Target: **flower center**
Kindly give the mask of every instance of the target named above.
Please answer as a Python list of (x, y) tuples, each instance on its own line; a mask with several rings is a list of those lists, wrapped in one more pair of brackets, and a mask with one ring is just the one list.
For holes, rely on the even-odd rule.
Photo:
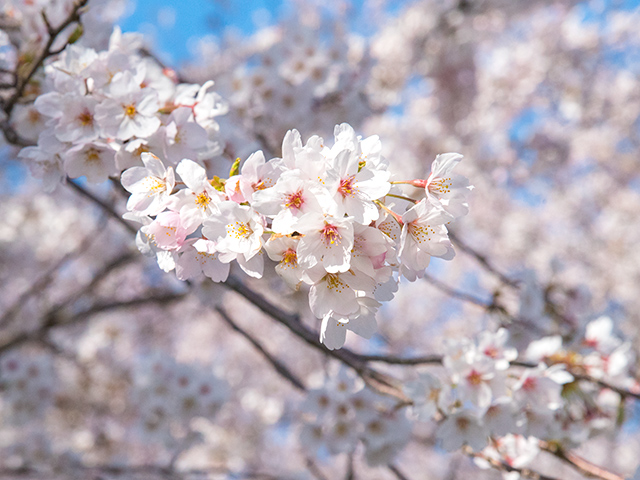
[(471, 385), (476, 386), (480, 385), (482, 382), (482, 377), (481, 373), (477, 372), (476, 370), (472, 370), (467, 376), (467, 380)]
[(487, 356), (494, 359), (498, 358), (499, 353), (497, 348), (494, 346), (490, 346), (485, 349), (483, 353)]
[(333, 225), (329, 224), (325, 224), (321, 232), (322, 239), (326, 245), (332, 245), (336, 243), (340, 243), (341, 236), (337, 227)]
[(295, 250), (291, 248), (290, 248), (284, 252), (283, 255), (282, 263), (292, 266), (297, 264), (297, 254)]
[(86, 161), (90, 163), (99, 162), (100, 160), (100, 153), (97, 149), (93, 148), (89, 148), (86, 152)]
[(452, 180), (451, 178), (438, 178), (430, 183), (428, 187), (429, 192), (436, 195), (441, 195), (446, 194), (451, 192)]
[(432, 225), (421, 225), (413, 223), (408, 225), (409, 231), (412, 236), (417, 243), (431, 242), (432, 235), (435, 235), (435, 229), (430, 226)]
[(345, 283), (341, 281), (338, 275), (334, 274), (327, 274), (326, 276), (327, 288), (332, 291), (339, 293), (343, 293), (342, 292), (346, 287)]
[(227, 231), (228, 235), (235, 237), (237, 239), (246, 238), (250, 236), (253, 232), (248, 223), (244, 222), (237, 221), (233, 224), (227, 224)]
[(304, 200), (301, 189), (300, 190), (292, 194), (287, 197), (285, 205), (284, 204), (285, 208), (293, 208), (298, 210), (303, 206)]
[(460, 417), (456, 419), (456, 423), (457, 427), (460, 431), (465, 431), (469, 428), (470, 422), (468, 418), (464, 417)]
[(144, 179), (144, 183), (146, 188), (151, 194), (158, 193), (162, 192), (166, 190), (166, 184), (157, 178), (155, 177), (149, 176)]
[(93, 125), (93, 116), (89, 111), (85, 109), (83, 112), (78, 115), (77, 119), (81, 125), (82, 126), (84, 127)]
[(528, 377), (524, 382), (522, 386), (523, 390), (528, 391), (530, 391), (535, 390), (537, 383), (536, 379), (531, 377)]
[(41, 114), (36, 110), (31, 109), (33, 110), (29, 110), (28, 117), (30, 123), (33, 124), (37, 124), (41, 119)]
[(343, 197), (345, 198), (349, 196), (354, 196), (357, 190), (357, 188), (353, 186), (355, 174), (348, 177), (341, 179), (340, 184), (338, 190)]
[(125, 115), (126, 115), (131, 118), (136, 115), (137, 112), (136, 109), (135, 105), (131, 104), (124, 106)]
[(210, 197), (206, 191), (202, 192), (196, 196), (195, 202), (198, 208), (206, 209), (210, 202), (211, 202), (211, 198)]

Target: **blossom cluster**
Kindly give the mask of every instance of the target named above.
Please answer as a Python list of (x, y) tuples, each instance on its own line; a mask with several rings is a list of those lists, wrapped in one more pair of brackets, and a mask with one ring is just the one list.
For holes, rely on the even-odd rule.
[(322, 388), (311, 390), (299, 409), (302, 425), (300, 436), (301, 443), (306, 450), (317, 455), (322, 452), (333, 455), (341, 453), (353, 453), (360, 442), (365, 446), (365, 457), (369, 465), (384, 465), (390, 463), (409, 441), (412, 427), (403, 409), (398, 410), (393, 399), (377, 394), (357, 380), (345, 370), (341, 370), (337, 376), (329, 378)]
[[(302, 284), (310, 285), (309, 304), (314, 315), (322, 320), (321, 339), (330, 350), (343, 346), (347, 329), (369, 339), (376, 329), (375, 314), (382, 301), (391, 300), (397, 288), (397, 272), (412, 280), (422, 276), (432, 256), (451, 259), (454, 253), (445, 225), (467, 212), (466, 195), (471, 188), (466, 178), (451, 173), (462, 156), (454, 153), (437, 156), (428, 179), (392, 182), (388, 163), (381, 155), (381, 143), (376, 135), (361, 139), (347, 123), (335, 127), (333, 146), (328, 146), (319, 136), (312, 136), (304, 145), (297, 130), (288, 131), (282, 146), (283, 156), (266, 161), (262, 150), (252, 154), (239, 169), (239, 159), (227, 179), (209, 178), (205, 169), (192, 160), (184, 159), (174, 169), (152, 154), (141, 154), (145, 167), (133, 167), (122, 173), (121, 183), (131, 194), (127, 206), (130, 212), (126, 217), (143, 223), (138, 236), (140, 251), (156, 256), (164, 271), (176, 270), (178, 278), (184, 280), (204, 275), (217, 282), (225, 280), (229, 273), (229, 263), (234, 260), (250, 277), (261, 278), (264, 268), (264, 251), (276, 264), (275, 271), (295, 290)], [(416, 200), (392, 193), (392, 183), (394, 191), (401, 193), (395, 184), (409, 184), (420, 189), (422, 200)], [(400, 205), (389, 203), (387, 197), (401, 199)]]
[(34, 418), (42, 418), (44, 414), (55, 402), (55, 396), (58, 389), (58, 383), (51, 355), (42, 354), (34, 355), (26, 355), (17, 351), (3, 356), (0, 360), (0, 389), (3, 393), (0, 411), (4, 422), (17, 425), (26, 424)]
[(406, 393), (414, 401), (413, 412), (420, 420), (439, 419), (437, 435), (446, 450), (455, 450), (465, 445), (489, 458), (500, 458), (512, 466), (521, 466), (533, 458), (538, 450), (538, 440), (555, 441), (565, 445), (579, 445), (596, 433), (615, 427), (621, 400), (619, 393), (592, 382), (580, 382), (581, 377), (595, 378), (621, 388), (636, 388), (629, 372), (632, 365), (628, 342), (624, 344), (613, 332), (613, 323), (610, 317), (601, 317), (589, 322), (580, 338), (568, 343), (558, 336), (546, 337), (531, 343), (520, 360), (515, 348), (511, 347), (507, 329), (499, 329), (496, 333), (484, 332), (474, 341), (467, 339), (448, 341), (443, 359), (444, 375), (439, 376), (426, 372), (421, 373), (419, 379), (405, 384)]
[(161, 67), (155, 60), (137, 53), (142, 46), (139, 36), (132, 34), (122, 34), (117, 28), (110, 38), (108, 50), (99, 51), (78, 45), (69, 45), (57, 59), (44, 68), (44, 86), (35, 102), (27, 107), (28, 112), (17, 111), (13, 119), (14, 127), (28, 140), (37, 140), (38, 145), (24, 148), (19, 155), (27, 161), (34, 175), (43, 179), (47, 190), (51, 190), (64, 178), (85, 176), (89, 182), (99, 183), (140, 162), (141, 152), (155, 152), (174, 165), (187, 156), (201, 162), (219, 153), (222, 148), (218, 139), (218, 125), (214, 117), (226, 113), (227, 107), (212, 89), (213, 81), (200, 85), (177, 83), (175, 72)]
[(229, 388), (226, 382), (218, 378), (209, 370), (201, 366), (179, 363), (170, 357), (157, 355), (142, 358), (141, 364), (134, 372), (134, 386), (131, 392), (133, 404), (138, 406), (135, 431), (143, 440), (173, 446), (178, 438), (184, 438), (189, 432), (189, 422), (196, 417), (213, 418), (229, 397)]
[[(127, 261), (130, 237), (116, 225), (102, 220), (70, 188), (45, 196), (9, 162), (0, 162), (0, 285), (0, 416), (0, 467), (7, 475), (63, 478), (191, 475), (240, 478), (383, 477), (388, 464), (396, 477), (473, 478), (473, 465), (431, 447), (436, 437), (449, 449), (466, 444), (477, 465), (503, 470), (505, 479), (535, 476), (563, 479), (583, 475), (628, 478), (638, 465), (637, 376), (630, 339), (638, 336), (640, 304), (637, 288), (640, 249), (637, 127), (640, 98), (637, 92), (638, 11), (620, 2), (390, 2), (335, 2), (336, 18), (314, 11), (318, 1), (289, 2), (290, 17), (250, 35), (204, 36), (202, 56), (180, 73), (200, 85), (211, 80), (230, 106), (217, 132), (204, 126), (213, 151), (244, 159), (262, 147), (266, 158), (291, 155), (279, 147), (287, 129), (327, 134), (326, 128), (347, 121), (358, 132), (379, 132), (394, 171), (387, 195), (373, 200), (379, 218), (364, 225), (351, 213), (339, 218), (356, 228), (385, 233), (386, 252), (360, 254), (355, 232), (347, 264), (362, 281), (339, 304), (358, 304), (361, 315), (349, 314), (342, 323), (329, 316), (322, 336), (327, 347), (341, 346), (348, 328), (369, 336), (376, 324), (369, 314), (378, 309), (379, 336), (368, 346), (376, 356), (338, 358), (371, 358), (362, 371), (379, 372), (413, 380), (421, 357), (439, 363), (433, 352), (445, 353), (443, 366), (434, 366), (408, 389), (416, 415), (430, 422), (418, 426), (406, 453), (392, 463), (384, 448), (399, 451), (404, 439), (373, 440), (358, 396), (369, 396), (383, 418), (391, 411), (403, 418), (405, 397), (395, 406), (366, 389), (346, 395), (339, 381), (313, 391), (303, 408), (303, 443), (320, 455), (316, 472), (305, 450), (291, 443), (290, 400), (285, 377), (303, 386), (325, 365), (329, 353), (313, 355), (277, 322), (256, 322), (247, 302), (236, 302), (227, 312), (246, 330), (239, 336), (193, 298), (195, 292), (208, 305), (222, 302), (214, 284), (184, 291), (167, 276), (148, 275), (145, 262)], [(7, 155), (39, 139), (40, 146), (23, 151), (23, 157), (51, 188), (63, 177), (83, 175), (96, 182), (107, 177), (82, 166), (77, 172), (66, 152), (90, 144), (115, 151), (115, 167), (108, 172), (115, 184), (121, 170), (144, 165), (155, 174), (130, 172), (122, 177), (132, 191), (129, 217), (143, 222), (137, 245), (181, 277), (225, 279), (233, 257), (250, 273), (278, 241), (295, 245), (275, 258), (276, 271), (295, 288), (319, 290), (307, 271), (331, 274), (323, 259), (300, 263), (302, 239), (305, 219), (283, 217), (247, 188), (249, 169), (232, 168), (231, 179), (221, 180), (205, 149), (194, 148), (202, 134), (198, 127), (184, 127), (191, 151), (182, 152), (170, 142), (175, 93), (166, 104), (160, 88), (156, 133), (123, 139), (96, 113), (99, 134), (94, 140), (65, 140), (66, 105), (75, 100), (56, 85), (67, 76), (80, 78), (77, 98), (93, 97), (99, 104), (118, 96), (118, 76), (149, 68), (139, 88), (148, 94), (158, 80), (179, 89), (176, 74), (141, 56), (131, 35), (106, 45), (112, 29), (99, 22), (117, 17), (125, 0), (90, 0), (48, 49), (51, 27), (62, 26), (82, 0), (6, 0), (0, 4), (0, 129), (0, 144)], [(467, 212), (463, 196), (445, 198), (418, 178), (437, 152), (464, 151), (475, 159), (467, 170), (476, 187), (473, 213), (455, 232), (466, 254), (431, 279), (394, 289), (400, 275), (418, 278), (428, 257), (400, 242), (411, 210), (431, 194), (452, 217)], [(238, 402), (211, 425), (185, 410), (193, 401), (175, 382), (175, 372), (155, 375), (139, 354), (163, 347), (185, 360), (222, 364)], [(206, 226), (232, 203), (262, 224), (261, 249), (251, 258)], [(211, 207), (200, 219), (179, 203), (193, 191), (188, 170), (200, 171), (183, 158), (203, 166)], [(85, 71), (60, 60), (92, 49), (115, 74), (101, 87), (99, 60)], [(326, 176), (311, 189), (324, 219), (331, 211)], [(458, 339), (488, 323), (509, 329), (471, 339), (441, 344), (453, 331)], [(204, 381), (210, 373), (169, 361), (158, 371), (199, 370)], [(292, 170), (277, 167), (273, 185), (255, 189), (266, 193)], [(54, 92), (62, 101), (33, 103), (37, 96)], [(202, 444), (190, 449), (191, 428), (202, 433)], [(342, 462), (327, 456), (349, 451), (348, 474)], [(270, 282), (249, 282), (270, 298)], [(558, 448), (565, 461), (537, 451)], [(185, 237), (171, 246), (172, 225)], [(134, 187), (137, 175), (147, 180), (147, 189)], [(395, 301), (384, 310), (376, 305), (395, 295)], [(265, 351), (275, 374), (265, 375)], [(178, 402), (162, 396), (168, 384)], [(87, 186), (98, 197), (108, 189)], [(105, 326), (104, 334), (91, 331), (97, 323)], [(293, 147), (297, 159), (306, 144)], [(118, 53), (132, 56), (119, 65)], [(373, 231), (363, 244), (381, 237)], [(328, 165), (335, 159), (320, 150)], [(35, 353), (42, 346), (50, 359)], [(401, 360), (403, 367), (383, 367)], [(212, 410), (195, 407), (205, 417)]]
[(366, 40), (343, 30), (337, 25), (308, 6), (303, 17), (290, 22), (285, 28), (277, 27), (266, 29), (256, 36), (221, 45), (210, 38), (202, 39), (199, 46), (200, 56), (186, 69), (191, 78), (205, 80), (214, 77), (219, 93), (229, 102), (230, 110), (223, 127), (228, 150), (243, 158), (253, 151), (252, 138), (275, 151), (286, 131), (294, 127), (300, 131), (327, 132), (335, 123), (342, 122), (359, 125), (372, 113), (371, 98), (366, 88), (372, 65)]

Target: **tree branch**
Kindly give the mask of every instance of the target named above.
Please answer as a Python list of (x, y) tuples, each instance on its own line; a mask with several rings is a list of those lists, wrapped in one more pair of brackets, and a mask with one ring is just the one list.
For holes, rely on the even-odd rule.
[(388, 464), (388, 469), (396, 476), (398, 480), (409, 480), (409, 479), (397, 466), (393, 464)]
[(521, 477), (533, 480), (562, 480), (560, 478), (548, 476), (527, 468), (520, 468), (514, 467), (503, 461), (488, 457), (480, 453), (474, 453), (470, 451), (465, 452), (472, 457), (479, 458), (487, 462), (490, 466), (499, 471), (507, 473), (512, 472), (517, 472)]
[(306, 391), (307, 390), (302, 381), (295, 375), (278, 359), (272, 355), (264, 348), (260, 342), (243, 329), (236, 323), (232, 320), (225, 310), (221, 307), (216, 307), (215, 310), (219, 315), (231, 328), (249, 341), (263, 356), (273, 367), (277, 373), (287, 380), (296, 388), (302, 391)]
[(502, 273), (490, 263), (486, 255), (481, 254), (461, 240), (453, 231), (449, 231), (449, 237), (456, 245), (462, 251), (476, 259), (478, 263), (495, 276), (499, 278), (504, 283), (512, 287), (517, 288), (519, 287), (520, 282), (512, 279)]
[(426, 273), (425, 273), (423, 277), (424, 279), (449, 296), (456, 298), (465, 302), (474, 304), (483, 308), (484, 309), (489, 310), (493, 308), (491, 303), (488, 303), (485, 301), (469, 294), (459, 291), (445, 284), (439, 280)]
[(550, 443), (541, 441), (540, 445), (543, 450), (548, 452), (571, 466), (582, 474), (588, 477), (603, 480), (624, 480), (624, 477), (615, 474), (596, 465), (574, 453), (565, 451), (561, 446), (554, 443)]
[(91, 201), (101, 208), (106, 214), (116, 220), (122, 225), (131, 233), (136, 234), (138, 230), (120, 216), (114, 209), (114, 208), (93, 194), (93, 193), (81, 186), (76, 182), (70, 179), (67, 179), (67, 185), (83, 196)]
[(44, 48), (40, 54), (35, 58), (24, 76), (16, 75), (16, 89), (12, 96), (6, 102), (3, 108), (8, 117), (9, 117), (16, 103), (22, 96), (26, 87), (38, 69), (47, 58), (55, 54), (51, 49), (53, 44), (61, 32), (69, 25), (80, 20), (80, 10), (87, 4), (88, 0), (77, 0), (68, 16), (59, 26), (53, 27), (50, 25), (44, 9), (42, 13), (43, 20), (47, 28), (48, 38)]
[[(5, 311), (0, 318), (0, 328), (11, 321), (20, 310), (26, 301), (35, 294), (41, 294), (45, 288), (51, 281), (54, 274), (68, 261), (84, 253), (95, 239), (95, 235), (91, 233), (84, 238), (78, 247), (64, 255), (58, 260), (35, 282), (24, 292), (23, 292), (10, 308)], [(100, 228), (103, 228), (103, 222), (100, 222)]]

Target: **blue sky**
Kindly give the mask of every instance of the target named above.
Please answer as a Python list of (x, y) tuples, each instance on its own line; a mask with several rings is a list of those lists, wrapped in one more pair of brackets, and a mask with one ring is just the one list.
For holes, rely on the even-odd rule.
[[(212, 34), (220, 36), (227, 30), (233, 30), (244, 35), (252, 34), (260, 27), (272, 24), (291, 13), (296, 14), (292, 0), (130, 0), (130, 14), (118, 23), (124, 32), (145, 32), (154, 42), (154, 51), (165, 62), (176, 67), (189, 58), (197, 38)], [(366, 0), (350, 0), (349, 5), (355, 10), (349, 17), (351, 29), (361, 34), (370, 34), (372, 26), (363, 12), (366, 8)], [(396, 13), (408, 0), (388, 1), (385, 9), (392, 14)], [(338, 3), (326, 2), (325, 7), (329, 10), (335, 7)]]
[(252, 0), (248, 1), (226, 0), (135, 0), (132, 4), (131, 14), (119, 22), (123, 31), (136, 31), (149, 34), (155, 43), (155, 52), (161, 55), (164, 60), (176, 66), (189, 57), (195, 39), (210, 34), (221, 35), (226, 28), (235, 29), (241, 33), (248, 34), (256, 30), (256, 27), (272, 23), (285, 12), (286, 4), (285, 0)]

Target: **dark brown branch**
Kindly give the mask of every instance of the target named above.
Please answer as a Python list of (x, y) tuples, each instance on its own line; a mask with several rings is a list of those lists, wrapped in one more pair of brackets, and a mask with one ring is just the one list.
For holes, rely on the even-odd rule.
[(33, 146), (33, 143), (19, 136), (15, 130), (11, 125), (8, 119), (4, 119), (6, 120), (0, 121), (0, 129), (4, 134), (7, 143), (11, 144), (15, 146), (24, 147)]
[(540, 445), (543, 450), (548, 452), (571, 466), (582, 474), (588, 477), (603, 480), (624, 480), (624, 477), (613, 473), (598, 466), (572, 452), (565, 451), (562, 447), (554, 443), (549, 443), (540, 441)]
[(11, 339), (0, 345), (0, 353), (17, 346), (28, 341), (38, 339), (61, 321), (59, 317), (62, 310), (80, 298), (96, 286), (115, 269), (135, 258), (134, 254), (130, 252), (122, 256), (116, 258), (107, 264), (99, 271), (94, 276), (92, 280), (88, 284), (74, 292), (69, 296), (48, 310), (43, 317), (43, 322), (36, 330), (18, 333)]
[(312, 475), (318, 480), (328, 480), (326, 476), (322, 473), (313, 460), (309, 458), (306, 458), (306, 465), (309, 472)]
[(262, 345), (259, 341), (252, 336), (235, 322), (233, 321), (224, 309), (220, 307), (216, 307), (215, 310), (220, 316), (231, 328), (249, 341), (273, 367), (277, 373), (287, 380), (296, 388), (302, 391), (306, 391), (306, 388), (301, 380), (289, 370), (287, 366), (278, 359), (269, 353)]
[(438, 365), (442, 364), (443, 355), (430, 355), (415, 357), (402, 357), (391, 355), (360, 355), (358, 356), (361, 360), (369, 362), (379, 362), (394, 365), (404, 365), (408, 366), (413, 365), (422, 365), (431, 364)]
[[(286, 327), (293, 333), (311, 346), (319, 350), (324, 354), (335, 358), (357, 371), (371, 387), (383, 393), (393, 396), (406, 403), (412, 402), (402, 393), (401, 384), (391, 377), (376, 371), (368, 366), (367, 362), (378, 362), (397, 365), (441, 364), (443, 357), (436, 355), (430, 355), (406, 358), (387, 355), (361, 355), (346, 348), (338, 350), (329, 350), (319, 342), (317, 333), (310, 329), (301, 322), (298, 316), (284, 311), (248, 287), (238, 279), (230, 276), (224, 285), (242, 296), (259, 309)], [(432, 277), (426, 276), (433, 285), (459, 299), (470, 302), (490, 311), (498, 311), (508, 317), (511, 321), (520, 322), (520, 320), (512, 316), (501, 306), (490, 304), (470, 295), (457, 291)], [(130, 232), (135, 233), (135, 229), (117, 214), (113, 208), (87, 190), (73, 182), (69, 181), (70, 185), (84, 196), (101, 207), (106, 213), (125, 226)], [(604, 381), (584, 375), (574, 374), (577, 379), (593, 382), (601, 386), (615, 391), (621, 395), (640, 399), (640, 395), (625, 389), (611, 385)], [(512, 362), (512, 365), (532, 368), (536, 365)]]
[(164, 70), (169, 70), (175, 74), (175, 81), (179, 83), (192, 83), (180, 75), (178, 71), (171, 67), (170, 67), (160, 60), (158, 56), (145, 47), (143, 47), (139, 50), (141, 54), (148, 57), (152, 59)]
[(381, 393), (392, 396), (406, 403), (412, 403), (402, 391), (400, 382), (389, 376), (381, 373), (369, 367), (366, 361), (357, 354), (348, 349), (330, 350), (320, 343), (318, 334), (307, 327), (301, 322), (298, 316), (285, 312), (259, 294), (252, 290), (235, 277), (230, 277), (223, 285), (236, 292), (262, 311), (278, 322), (286, 326), (289, 330), (308, 344), (326, 355), (337, 359), (357, 371), (369, 386)]
[(393, 464), (388, 464), (388, 469), (396, 476), (398, 480), (409, 480), (409, 478), (402, 472), (401, 472), (397, 466)]
[[(52, 265), (37, 281), (32, 284), (30, 288), (23, 292), (10, 308), (6, 310), (0, 318), (0, 328), (10, 322), (21, 309), (28, 299), (36, 294), (40, 294), (45, 287), (50, 283), (54, 274), (67, 262), (73, 258), (78, 256), (85, 252), (97, 236), (92, 234), (88, 234), (82, 241), (78, 247), (66, 254)], [(101, 222), (100, 228), (104, 227)]]
[(637, 400), (640, 400), (640, 394), (629, 390), (625, 388), (616, 386), (609, 383), (603, 380), (595, 378), (591, 376), (583, 374), (574, 373), (569, 370), (572, 374), (576, 380), (581, 380), (597, 384), (601, 387), (611, 390), (619, 394), (623, 399), (626, 397), (631, 397)]
[(60, 308), (54, 307), (45, 314), (45, 320), (39, 328), (35, 330), (17, 334), (10, 340), (0, 346), (0, 354), (6, 351), (17, 347), (29, 341), (42, 341), (47, 333), (54, 328), (67, 326), (85, 321), (96, 314), (118, 309), (133, 308), (145, 305), (152, 304), (162, 305), (181, 300), (187, 295), (183, 293), (161, 292), (163, 293), (154, 293), (148, 296), (125, 301), (104, 303), (98, 303), (87, 309), (65, 318), (60, 318), (58, 312)]
[(126, 228), (130, 233), (137, 234), (137, 229), (128, 222), (122, 218), (122, 216), (117, 213), (112, 206), (96, 196), (91, 192), (80, 185), (71, 179), (67, 179), (67, 185), (69, 186), (77, 192), (91, 201), (101, 208), (106, 214), (113, 218)]
[[(223, 475), (232, 478), (263, 480), (282, 480), (287, 478), (280, 475), (254, 471), (235, 472), (223, 467), (217, 467), (201, 469), (189, 469), (183, 470), (154, 465), (99, 465), (91, 466), (80, 464), (72, 465), (71, 470), (78, 474), (82, 472), (82, 478), (101, 479), (103, 474), (123, 478), (129, 478), (133, 476), (144, 475), (147, 479), (150, 474), (157, 478), (185, 480), (191, 478), (197, 479), (208, 478), (212, 475)], [(61, 478), (64, 476), (52, 477), (51, 473), (44, 474), (40, 477), (34, 477), (41, 474), (36, 468), (28, 467), (0, 469), (0, 476), (6, 476), (13, 478), (23, 476), (31, 479), (38, 478)]]
[(526, 478), (532, 480), (562, 480), (560, 478), (548, 476), (527, 468), (520, 468), (514, 467), (505, 462), (491, 458), (479, 453), (475, 453), (469, 451), (465, 452), (470, 456), (483, 459), (492, 467), (497, 470), (504, 472), (518, 472), (522, 478)]
[(16, 103), (22, 96), (26, 87), (36, 72), (47, 58), (55, 54), (52, 50), (53, 44), (62, 31), (71, 24), (80, 20), (80, 10), (87, 4), (88, 0), (77, 0), (68, 16), (61, 24), (56, 27), (51, 26), (44, 11), (42, 13), (43, 20), (47, 27), (48, 39), (41, 53), (35, 58), (24, 76), (17, 75), (16, 80), (16, 89), (12, 96), (8, 99), (4, 105), (4, 110), (8, 117), (9, 117)]

